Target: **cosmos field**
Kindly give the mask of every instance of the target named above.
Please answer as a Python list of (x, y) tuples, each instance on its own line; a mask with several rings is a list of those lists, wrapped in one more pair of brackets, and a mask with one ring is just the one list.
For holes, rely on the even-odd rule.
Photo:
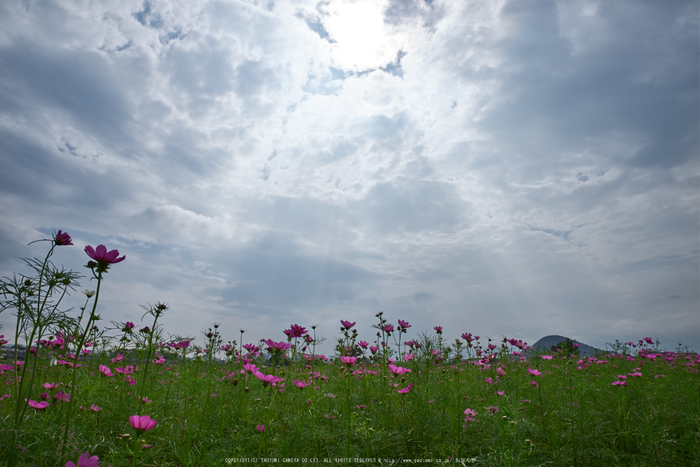
[(546, 352), (532, 353), (524, 342), (506, 338), (495, 340), (465, 331), (456, 341), (445, 341), (438, 323), (430, 333), (415, 333), (410, 323), (399, 318), (395, 323), (379, 312), (373, 329), (357, 329), (355, 321), (341, 320), (334, 354), (318, 354), (315, 347), (328, 336), (316, 336), (316, 327), (297, 324), (270, 331), (268, 340), (246, 343), (243, 329), (234, 341), (223, 337), (236, 332), (203, 322), (204, 340), (199, 346), (191, 336), (166, 336), (167, 303), (146, 304), (141, 324), (123, 321), (117, 316), (100, 316), (98, 302), (120, 291), (110, 290), (105, 275), (111, 267), (127, 267), (119, 253), (102, 246), (85, 248), (95, 290), (84, 290), (85, 303), (79, 310), (61, 311), (61, 299), (79, 287), (77, 274), (50, 261), (55, 248), (73, 245), (69, 235), (60, 231), (52, 237), (46, 258), (25, 261), (34, 273), (2, 278), (2, 312), (17, 315), (16, 329), (3, 329), (2, 343), (22, 341), (31, 343), (27, 352), (9, 345), (0, 366), (0, 458), (9, 465), (138, 466), (347, 464), (352, 465), (421, 464), (501, 466), (546, 465), (697, 465), (700, 458), (700, 356), (683, 350), (663, 351), (651, 337), (614, 345), (597, 356), (581, 357), (576, 346), (565, 343)]

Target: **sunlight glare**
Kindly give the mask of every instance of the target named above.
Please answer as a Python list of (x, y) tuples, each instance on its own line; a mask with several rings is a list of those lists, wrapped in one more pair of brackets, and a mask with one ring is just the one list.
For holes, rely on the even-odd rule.
[(345, 1), (331, 2), (327, 7), (328, 16), (324, 20), (324, 25), (331, 38), (336, 42), (332, 44), (332, 59), (338, 67), (345, 70), (362, 71), (369, 69), (375, 69), (391, 62), (395, 59), (398, 49), (387, 34), (383, 19), (383, 2), (375, 0), (360, 0), (351, 2)]

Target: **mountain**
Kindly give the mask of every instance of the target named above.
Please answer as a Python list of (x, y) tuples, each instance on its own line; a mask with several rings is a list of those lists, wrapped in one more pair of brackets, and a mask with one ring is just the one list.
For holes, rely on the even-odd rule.
[(550, 335), (542, 338), (536, 342), (528, 352), (547, 351), (551, 351), (551, 347), (569, 339), (573, 344), (578, 344), (579, 355), (588, 357), (596, 355), (596, 353), (604, 353), (603, 351), (582, 343), (574, 339), (571, 339), (564, 336), (556, 335)]

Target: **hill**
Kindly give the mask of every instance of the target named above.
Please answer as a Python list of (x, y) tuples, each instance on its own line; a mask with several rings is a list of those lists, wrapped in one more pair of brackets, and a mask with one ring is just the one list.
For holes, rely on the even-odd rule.
[(588, 357), (589, 356), (593, 356), (597, 353), (603, 353), (603, 351), (601, 350), (585, 344), (573, 339), (558, 335), (550, 335), (542, 338), (535, 343), (529, 351), (529, 352), (544, 351), (550, 351), (552, 346), (554, 346), (568, 339), (573, 343), (578, 345), (579, 355)]

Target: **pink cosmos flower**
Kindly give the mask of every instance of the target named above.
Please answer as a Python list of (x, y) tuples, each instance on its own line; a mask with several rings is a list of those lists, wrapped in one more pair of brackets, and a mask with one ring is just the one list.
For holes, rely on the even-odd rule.
[(357, 322), (348, 322), (350, 321), (340, 320), (341, 324), (346, 330), (350, 330), (356, 323)]
[(406, 388), (398, 390), (397, 393), (405, 394), (406, 393), (410, 392), (412, 388), (412, 383), (409, 383), (409, 384)]
[(258, 371), (256, 371), (252, 373), (256, 377), (266, 386), (269, 384), (273, 384), (274, 385), (276, 383), (285, 380), (274, 375), (266, 375)]
[(389, 324), (385, 324), (381, 329), (386, 333), (390, 333), (394, 331), (394, 329), (393, 325)]
[(293, 380), (293, 382), (299, 389), (303, 389), (309, 384), (299, 380)]
[(464, 412), (465, 416), (464, 424), (465, 428), (467, 423), (469, 421), (475, 421), (476, 419), (475, 418), (478, 413), (474, 410), (467, 408)]
[(65, 467), (99, 467), (99, 460), (98, 456), (89, 456), (89, 452), (84, 452), (78, 459), (77, 465), (70, 461), (65, 464)]
[(499, 407), (497, 406), (489, 406), (487, 409), (488, 412), (492, 414), (496, 414), (499, 410)]
[(442, 333), (442, 329), (444, 329), (440, 326), (435, 326), (434, 329), (436, 332), (436, 333), (440, 334)]
[(364, 348), (362, 349), (367, 349), (369, 343), (365, 341), (361, 341), (356, 344), (360, 347)]
[(103, 271), (106, 270), (109, 264), (114, 264), (123, 261), (126, 256), (118, 257), (119, 253), (118, 250), (114, 250), (108, 251), (104, 245), (100, 245), (95, 249), (91, 246), (87, 245), (85, 251), (89, 257), (96, 261), (98, 268), (102, 268)]
[(253, 344), (249, 343), (250, 344), (244, 344), (243, 347), (245, 349), (250, 353), (255, 353), (259, 351), (260, 349), (261, 348)]
[(255, 364), (246, 363), (243, 367), (246, 372), (253, 373), (257, 371), (259, 371), (256, 366)]
[(341, 356), (340, 358), (341, 362), (349, 366), (355, 365), (356, 361), (357, 361), (357, 357), (353, 357)]
[(291, 348), (292, 344), (287, 343), (283, 342), (275, 342), (270, 339), (269, 339), (262, 341), (264, 342), (268, 345), (268, 349), (266, 349), (270, 352), (274, 350), (278, 350), (285, 351)]
[(402, 367), (399, 367), (391, 363), (387, 365), (391, 372), (397, 375), (402, 375), (411, 372), (411, 369), (406, 368)]
[(27, 404), (37, 410), (42, 410), (46, 408), (50, 405), (49, 403), (44, 401), (38, 402), (37, 402), (33, 400), (29, 400)]
[(134, 415), (129, 417), (129, 421), (131, 425), (135, 430), (140, 431), (149, 431), (157, 425), (157, 420), (153, 419), (146, 415), (142, 416)]
[(124, 357), (120, 352), (116, 357), (110, 360), (113, 363), (115, 363), (123, 361)]
[(171, 344), (171, 347), (175, 349), (184, 349), (189, 348), (190, 342), (189, 340), (185, 340), (178, 343), (175, 343)]
[(70, 394), (68, 393), (64, 393), (63, 391), (59, 391), (54, 397), (54, 400), (64, 401), (65, 402), (69, 402), (70, 400)]
[(111, 377), (115, 376), (111, 373), (111, 369), (105, 365), (100, 365), (99, 368), (100, 372), (105, 376), (107, 377)]
[(551, 355), (542, 355), (541, 358), (545, 360), (552, 360), (553, 356)]
[(404, 321), (400, 319), (398, 320), (398, 324), (402, 329), (406, 329), (411, 327), (411, 325), (406, 321)]
[(291, 329), (283, 331), (290, 337), (295, 338), (303, 337), (307, 332), (306, 328), (303, 327), (296, 324), (292, 324), (290, 328)]
[(528, 373), (533, 374), (531, 375), (537, 376), (541, 375), (541, 372), (536, 369), (532, 369), (528, 367)]
[(263, 433), (265, 430), (265, 425), (259, 424), (260, 425), (256, 425), (256, 430), (261, 433)]
[(378, 347), (376, 346), (370, 346), (370, 350), (374, 356), (378, 350)]
[(485, 377), (485, 382), (488, 384), (494, 384), (493, 379), (489, 377), (487, 377), (486, 379)]
[(57, 234), (54, 237), (54, 244), (58, 246), (66, 246), (73, 245), (72, 240), (69, 234), (66, 233), (59, 230)]

